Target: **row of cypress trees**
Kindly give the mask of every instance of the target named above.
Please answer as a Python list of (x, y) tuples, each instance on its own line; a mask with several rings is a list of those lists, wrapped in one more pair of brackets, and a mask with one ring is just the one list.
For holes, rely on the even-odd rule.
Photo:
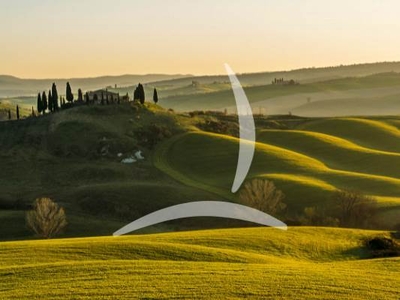
[[(145, 100), (145, 93), (143, 85), (140, 82), (137, 87), (136, 87), (134, 91), (133, 98), (134, 102), (136, 100), (140, 101), (141, 104), (144, 104)], [(153, 99), (154, 103), (158, 103), (158, 93), (156, 89), (157, 88), (154, 88), (153, 95)]]

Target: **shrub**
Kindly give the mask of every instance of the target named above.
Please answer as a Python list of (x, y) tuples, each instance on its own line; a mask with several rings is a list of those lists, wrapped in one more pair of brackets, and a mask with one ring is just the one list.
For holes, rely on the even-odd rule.
[(339, 220), (336, 218), (327, 215), (327, 213), (325, 209), (318, 207), (306, 207), (304, 210), (304, 214), (302, 218), (300, 219), (302, 224), (305, 225), (324, 226), (337, 227), (339, 224)]
[(367, 196), (355, 191), (339, 191), (335, 196), (335, 200), (337, 211), (338, 217), (340, 221), (340, 225), (346, 227), (371, 227), (372, 223), (377, 213), (377, 205), (375, 199), (371, 197)]
[(259, 210), (272, 215), (277, 215), (283, 211), (286, 207), (286, 204), (283, 202), (284, 196), (283, 192), (277, 189), (276, 188), (273, 182), (267, 180), (261, 179), (256, 178), (246, 183), (239, 193), (239, 201), (243, 204)]
[(400, 245), (393, 240), (389, 238), (383, 237), (375, 237), (373, 238), (367, 239), (364, 241), (364, 245), (370, 253), (373, 258), (384, 257), (391, 257), (400, 256)]
[(33, 206), (33, 210), (27, 212), (26, 217), (26, 221), (29, 228), (36, 233), (40, 237), (50, 238), (60, 233), (64, 229), (67, 224), (66, 217), (64, 209), (50, 199), (48, 198), (39, 198), (35, 200)]

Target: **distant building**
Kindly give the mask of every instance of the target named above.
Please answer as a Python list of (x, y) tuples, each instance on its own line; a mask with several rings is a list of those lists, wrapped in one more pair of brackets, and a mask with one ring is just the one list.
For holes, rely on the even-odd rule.
[(118, 101), (126, 101), (124, 97), (120, 98), (119, 93), (111, 92), (106, 89), (99, 89), (101, 90), (92, 91), (88, 92), (89, 100), (92, 103), (99, 104), (103, 103), (104, 104), (118, 103)]
[(300, 84), (292, 79), (290, 80), (285, 80), (282, 78), (274, 78), (274, 80), (272, 82), (273, 85), (297, 85)]

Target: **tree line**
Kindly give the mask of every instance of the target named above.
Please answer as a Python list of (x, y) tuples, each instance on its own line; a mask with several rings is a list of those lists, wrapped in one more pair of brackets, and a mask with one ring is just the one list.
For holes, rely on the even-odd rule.
[[(86, 104), (88, 105), (94, 103), (94, 100), (98, 100), (95, 94), (95, 98), (91, 102), (89, 98), (89, 92), (86, 92), (84, 96), (82, 90), (79, 88), (77, 93), (79, 98), (74, 102), (74, 95), (71, 86), (68, 81), (66, 84), (65, 96), (59, 96), (56, 85), (54, 82), (48, 92), (44, 91), (37, 94), (36, 113), (33, 105), (31, 111), (31, 116), (36, 116), (41, 114), (44, 115), (48, 112), (52, 113), (57, 112), (61, 109), (69, 108), (73, 106), (74, 103), (80, 104)], [(144, 105), (146, 98), (144, 87), (140, 82), (134, 90), (132, 99)], [(158, 93), (156, 88), (154, 88), (152, 98), (154, 103), (157, 104), (159, 100)], [(108, 96), (105, 100), (102, 93), (100, 104), (104, 105), (105, 103), (109, 105)], [(19, 105), (16, 105), (16, 119), (19, 120), (20, 118), (20, 109)], [(8, 119), (11, 120), (12, 118), (11, 110), (9, 108), (8, 113)], [(129, 96), (130, 95), (126, 94), (127, 101), (129, 101)], [(118, 104), (120, 103), (119, 96), (118, 98)]]

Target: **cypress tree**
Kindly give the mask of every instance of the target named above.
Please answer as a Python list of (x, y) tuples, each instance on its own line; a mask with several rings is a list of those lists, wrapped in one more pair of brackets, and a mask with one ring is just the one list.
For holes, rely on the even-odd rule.
[(83, 96), (82, 91), (79, 87), (78, 92), (78, 100), (79, 102), (83, 102)]
[(85, 99), (86, 105), (89, 105), (89, 95), (87, 91), (85, 94)]
[(47, 98), (46, 94), (43, 90), (42, 97), (42, 109), (43, 115), (44, 115), (48, 107)]
[(11, 111), (9, 108), (8, 113), (8, 120), (11, 120)]
[(66, 100), (72, 104), (72, 103), (74, 99), (74, 98), (69, 82), (67, 82), (66, 87)]
[(41, 100), (41, 95), (42, 94), (38, 93), (37, 102), (37, 110), (39, 114), (42, 112), (43, 107), (42, 98)]
[(154, 88), (153, 95), (153, 99), (154, 103), (158, 103), (158, 94), (156, 88)]
[(19, 106), (17, 104), (16, 109), (16, 115), (18, 121), (20, 118), (19, 110)]
[(52, 86), (52, 95), (53, 105), (53, 109), (54, 111), (58, 111), (59, 109), (58, 98), (58, 94), (57, 89), (55, 83), (53, 83)]
[(32, 105), (31, 110), (32, 117), (35, 117), (34, 107)]
[(145, 94), (143, 85), (139, 83), (139, 97), (141, 104), (144, 104), (145, 100)]
[(53, 100), (51, 92), (51, 90), (49, 90), (48, 95), (48, 108), (50, 112), (53, 112), (54, 111), (53, 106)]

